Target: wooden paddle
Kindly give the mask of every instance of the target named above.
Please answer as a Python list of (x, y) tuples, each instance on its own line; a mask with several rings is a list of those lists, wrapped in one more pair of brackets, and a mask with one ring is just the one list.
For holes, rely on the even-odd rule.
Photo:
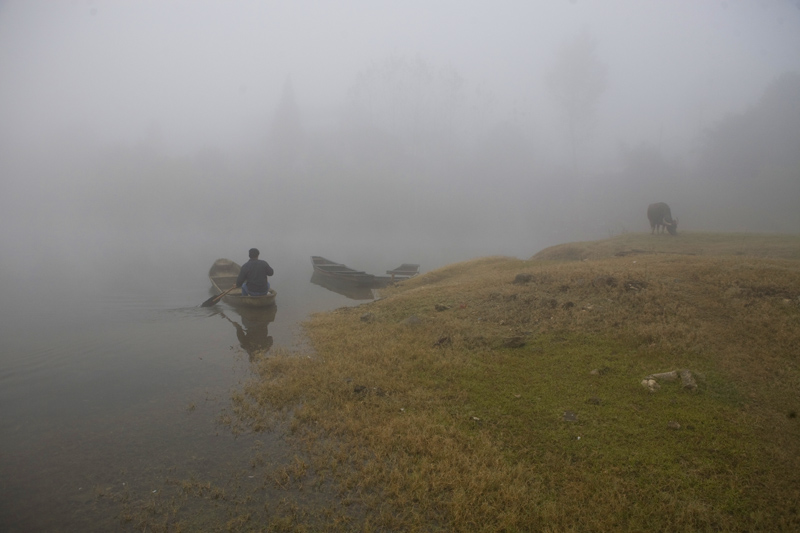
[(226, 295), (230, 292), (237, 288), (235, 284), (234, 286), (230, 288), (218, 295), (212, 297), (208, 299), (201, 304), (201, 307), (209, 307), (213, 306), (217, 303)]

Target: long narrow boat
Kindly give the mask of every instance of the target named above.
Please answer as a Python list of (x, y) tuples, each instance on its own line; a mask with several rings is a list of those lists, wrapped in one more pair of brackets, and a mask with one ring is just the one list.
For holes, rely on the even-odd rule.
[(386, 276), (377, 276), (353, 269), (320, 256), (311, 256), (314, 272), (326, 278), (349, 284), (353, 286), (360, 287), (378, 288), (387, 286), (394, 282), (413, 277), (419, 273), (419, 265), (408, 264), (404, 264), (395, 269), (388, 271)]
[(353, 300), (374, 300), (375, 296), (371, 287), (365, 286), (358, 286), (346, 281), (343, 281), (321, 274), (315, 270), (312, 274), (310, 281), (311, 283), (322, 287), (328, 290), (339, 294)]
[[(214, 294), (219, 294), (233, 287), (241, 269), (240, 265), (230, 260), (224, 258), (216, 260), (210, 269), (208, 274)], [(229, 293), (222, 298), (224, 302), (234, 307), (247, 308), (260, 308), (274, 306), (277, 293), (274, 289), (271, 289), (267, 295), (259, 296), (243, 296), (239, 290), (235, 290)]]
[(334, 262), (320, 256), (312, 256), (312, 263), (314, 271), (327, 278), (349, 283), (356, 286), (371, 287), (375, 281), (375, 276), (362, 271), (358, 271), (339, 263)]

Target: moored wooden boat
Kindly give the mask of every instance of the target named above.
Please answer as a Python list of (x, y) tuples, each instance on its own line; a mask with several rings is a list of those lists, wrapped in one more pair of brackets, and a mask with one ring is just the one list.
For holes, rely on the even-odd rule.
[(386, 271), (387, 276), (376, 276), (376, 279), (374, 287), (378, 288), (387, 286), (399, 281), (411, 278), (419, 274), (419, 264), (409, 264), (405, 263), (394, 269)]
[(367, 287), (371, 287), (375, 281), (375, 276), (362, 271), (358, 271), (339, 263), (334, 262), (320, 256), (312, 256), (312, 263), (314, 271), (326, 278), (333, 279), (351, 284), (356, 286)]
[(389, 274), (393, 280), (396, 279), (407, 279), (415, 276), (419, 274), (420, 264), (411, 264), (405, 263), (400, 266), (394, 269), (386, 271), (386, 274)]
[(355, 286), (360, 287), (378, 288), (387, 286), (394, 282), (404, 280), (419, 274), (419, 265), (409, 264), (404, 264), (397, 268), (386, 272), (389, 275), (383, 276), (377, 276), (353, 269), (320, 256), (311, 256), (314, 272), (325, 278), (334, 280)]
[(328, 276), (324, 276), (315, 270), (312, 274), (310, 282), (314, 284), (353, 300), (374, 300), (375, 298), (371, 287), (365, 286), (360, 286), (344, 281), (339, 280)]
[[(235, 283), (241, 269), (240, 265), (230, 260), (224, 258), (216, 260), (209, 271), (209, 276), (212, 286), (212, 290), (215, 294), (219, 294), (231, 288)], [(222, 298), (223, 301), (231, 306), (243, 308), (260, 308), (274, 306), (277, 293), (274, 289), (270, 289), (269, 294), (262, 296), (243, 296), (239, 290), (235, 290), (229, 293)]]

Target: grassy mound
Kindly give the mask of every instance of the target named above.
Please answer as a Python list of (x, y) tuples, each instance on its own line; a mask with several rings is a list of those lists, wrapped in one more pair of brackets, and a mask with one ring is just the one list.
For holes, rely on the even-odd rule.
[(602, 241), (563, 244), (545, 249), (535, 255), (532, 259), (569, 261), (574, 260), (599, 259), (640, 254), (666, 254), (716, 256), (743, 256), (800, 260), (800, 248), (797, 237), (780, 235), (696, 233), (683, 233), (676, 237), (664, 235), (639, 234), (626, 234)]
[[(308, 463), (294, 470), (293, 482), (311, 488), (335, 482), (344, 505), (329, 509), (325, 524), (331, 530), (554, 531), (577, 530), (795, 530), (800, 528), (800, 280), (800, 237), (684, 233), (677, 238), (639, 233), (598, 242), (568, 244), (546, 249), (527, 261), (493, 256), (453, 265), (423, 275), (387, 290), (380, 301), (315, 316), (305, 325), (315, 354), (271, 353), (257, 363), (259, 377), (235, 397), (235, 414), (253, 427), (269, 427), (276, 412), (287, 414), (294, 435), (306, 444)], [(684, 369), (691, 372), (697, 387), (686, 389), (680, 381), (663, 381), (654, 393), (641, 384), (648, 375)]]

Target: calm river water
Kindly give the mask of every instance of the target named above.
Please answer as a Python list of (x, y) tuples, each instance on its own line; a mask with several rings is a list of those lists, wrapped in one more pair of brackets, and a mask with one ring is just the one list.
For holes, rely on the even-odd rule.
[(290, 453), (275, 435), (235, 436), (218, 419), (230, 405), (230, 393), (249, 377), (249, 347), (293, 347), (300, 339), (298, 324), (311, 313), (362, 303), (309, 282), (312, 272), (308, 256), (278, 265), (272, 283), (278, 294), (276, 311), (248, 316), (222, 303), (213, 308), (198, 307), (209, 295), (204, 267), (192, 278), (169, 282), (168, 287), (144, 288), (141, 284), (95, 287), (63, 281), (36, 297), (5, 282), (4, 313), (0, 333), (0, 531), (104, 531), (121, 529), (119, 505), (100, 505), (98, 493), (129, 494), (130, 499), (158, 493), (170, 479), (209, 479), (223, 486), (232, 473), (247, 470), (253, 446), (269, 446), (272, 457)]

